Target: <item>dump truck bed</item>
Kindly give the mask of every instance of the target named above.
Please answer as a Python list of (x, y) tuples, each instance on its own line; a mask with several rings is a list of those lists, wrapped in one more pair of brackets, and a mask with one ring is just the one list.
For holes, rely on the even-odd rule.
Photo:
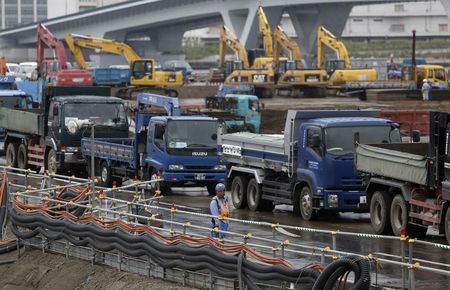
[(222, 157), (226, 161), (242, 165), (247, 165), (262, 168), (269, 168), (278, 171), (287, 171), (288, 165), (288, 155), (285, 154), (284, 135), (278, 134), (257, 134), (245, 132), (239, 132), (241, 133), (228, 134), (222, 135), (219, 140), (219, 144)]
[(44, 135), (44, 128), (43, 124), (44, 120), (43, 111), (40, 109), (14, 109), (10, 108), (0, 107), (0, 128), (21, 133), (42, 136)]
[(363, 144), (359, 144), (356, 149), (356, 153), (355, 162), (357, 170), (363, 172), (376, 176), (380, 176), (408, 182), (416, 183), (424, 185), (428, 185), (428, 167), (429, 159), (427, 154), (428, 150), (428, 143), (406, 143), (404, 144), (373, 144), (369, 145)]

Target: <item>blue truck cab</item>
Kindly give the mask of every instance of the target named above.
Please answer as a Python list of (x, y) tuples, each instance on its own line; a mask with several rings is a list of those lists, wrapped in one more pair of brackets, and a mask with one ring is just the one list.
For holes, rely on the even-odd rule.
[[(164, 188), (181, 185), (206, 186), (211, 195), (215, 194), (215, 185), (219, 182), (224, 182), (226, 166), (220, 162), (217, 152), (217, 141), (218, 119), (205, 116), (181, 116), (178, 99), (146, 93), (138, 95), (137, 108), (135, 114), (135, 133), (133, 137), (126, 139), (95, 139), (93, 147), (90, 138), (83, 138), (82, 143), (82, 152), (86, 159), (91, 158), (92, 147), (102, 185), (110, 186), (114, 180), (119, 182), (124, 179), (138, 176), (147, 181), (155, 174), (159, 174), (163, 179)], [(164, 108), (165, 112), (161, 113), (159, 109)]]
[(252, 210), (271, 210), (275, 204), (290, 204), (294, 206), (294, 212), (306, 220), (314, 219), (321, 210), (340, 212), (367, 212), (365, 187), (362, 178), (354, 170), (354, 141), (356, 137), (360, 143), (402, 143), (398, 125), (387, 119), (378, 118), (378, 111), (289, 111), (287, 116), (284, 134), (274, 135), (239, 133), (219, 135), (219, 151), (222, 159), (229, 164), (227, 184), (231, 191), (232, 201), (236, 208), (241, 208), (247, 205)]

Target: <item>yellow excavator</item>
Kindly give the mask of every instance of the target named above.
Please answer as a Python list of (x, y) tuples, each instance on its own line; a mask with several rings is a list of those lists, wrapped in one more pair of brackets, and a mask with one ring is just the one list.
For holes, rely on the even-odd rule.
[[(301, 62), (301, 52), (298, 44), (285, 33), (281, 26), (278, 25), (274, 32), (274, 47), (273, 54), (274, 69), (276, 72), (283, 71), (285, 72), (278, 77), (277, 86), (277, 90), (288, 90), (292, 96), (296, 89), (300, 90), (305, 96), (318, 97), (326, 95), (326, 88), (328, 84), (326, 70), (322, 69), (304, 69)], [(283, 48), (288, 51), (290, 55), (288, 62), (281, 62), (280, 57)], [(285, 66), (284, 68), (280, 68), (281, 64)]]
[(128, 97), (134, 92), (141, 90), (155, 89), (171, 96), (176, 97), (178, 94), (176, 87), (180, 87), (183, 83), (181, 72), (171, 71), (164, 71), (156, 70), (156, 61), (152, 59), (142, 59), (131, 47), (124, 43), (112, 40), (68, 33), (65, 37), (68, 46), (72, 53), (77, 64), (84, 69), (88, 68), (81, 49), (85, 48), (94, 50), (123, 56), (126, 60), (130, 67), (130, 86), (125, 90)]
[[(375, 69), (371, 68), (352, 68), (351, 65), (349, 55), (343, 42), (339, 40), (336, 36), (322, 26), (319, 26), (317, 32), (317, 68), (325, 69), (328, 74), (328, 80), (331, 85), (339, 85), (343, 84), (347, 81), (375, 81), (377, 78), (377, 73)], [(337, 53), (337, 60), (333, 60), (325, 61), (325, 48), (327, 47)]]
[(253, 85), (255, 88), (255, 93), (261, 97), (272, 97), (272, 88), (274, 84), (274, 72), (271, 67), (260, 69), (250, 67), (247, 52), (245, 48), (234, 33), (223, 25), (220, 30), (219, 51), (219, 67), (224, 69), (225, 63), (225, 55), (227, 47), (231, 48), (237, 55), (238, 60), (233, 62), (231, 72), (226, 78), (224, 83), (227, 85)]

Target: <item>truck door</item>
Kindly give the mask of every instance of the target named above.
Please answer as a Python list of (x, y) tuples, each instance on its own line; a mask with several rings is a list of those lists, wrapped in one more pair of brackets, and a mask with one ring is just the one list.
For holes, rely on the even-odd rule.
[(165, 150), (165, 136), (166, 124), (162, 122), (150, 122), (150, 130), (148, 135), (147, 148), (147, 161), (148, 165), (153, 167), (160, 168), (163, 163), (165, 155), (166, 155)]
[(50, 104), (50, 105), (48, 117), (48, 125), (47, 123), (48, 136), (55, 139), (56, 140), (58, 140), (60, 135), (63, 132), (60, 132), (61, 116), (61, 107), (60, 103), (56, 102)]
[[(313, 184), (317, 184), (316, 179), (321, 176), (321, 165), (323, 157), (323, 139), (322, 132), (321, 128), (315, 126), (311, 126), (306, 128), (304, 133), (303, 140), (302, 150), (299, 150), (298, 162), (300, 171), (304, 173), (311, 182)], [(317, 190), (314, 188), (311, 189), (315, 192)]]

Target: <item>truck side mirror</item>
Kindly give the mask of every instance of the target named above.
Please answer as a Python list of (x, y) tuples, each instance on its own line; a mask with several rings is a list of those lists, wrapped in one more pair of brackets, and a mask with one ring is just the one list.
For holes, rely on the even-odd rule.
[(412, 133), (412, 142), (415, 143), (420, 142), (420, 131), (416, 130), (413, 130)]
[(314, 148), (320, 148), (321, 144), (321, 139), (319, 135), (318, 134), (314, 134), (312, 137), (312, 145), (311, 143), (313, 149)]

